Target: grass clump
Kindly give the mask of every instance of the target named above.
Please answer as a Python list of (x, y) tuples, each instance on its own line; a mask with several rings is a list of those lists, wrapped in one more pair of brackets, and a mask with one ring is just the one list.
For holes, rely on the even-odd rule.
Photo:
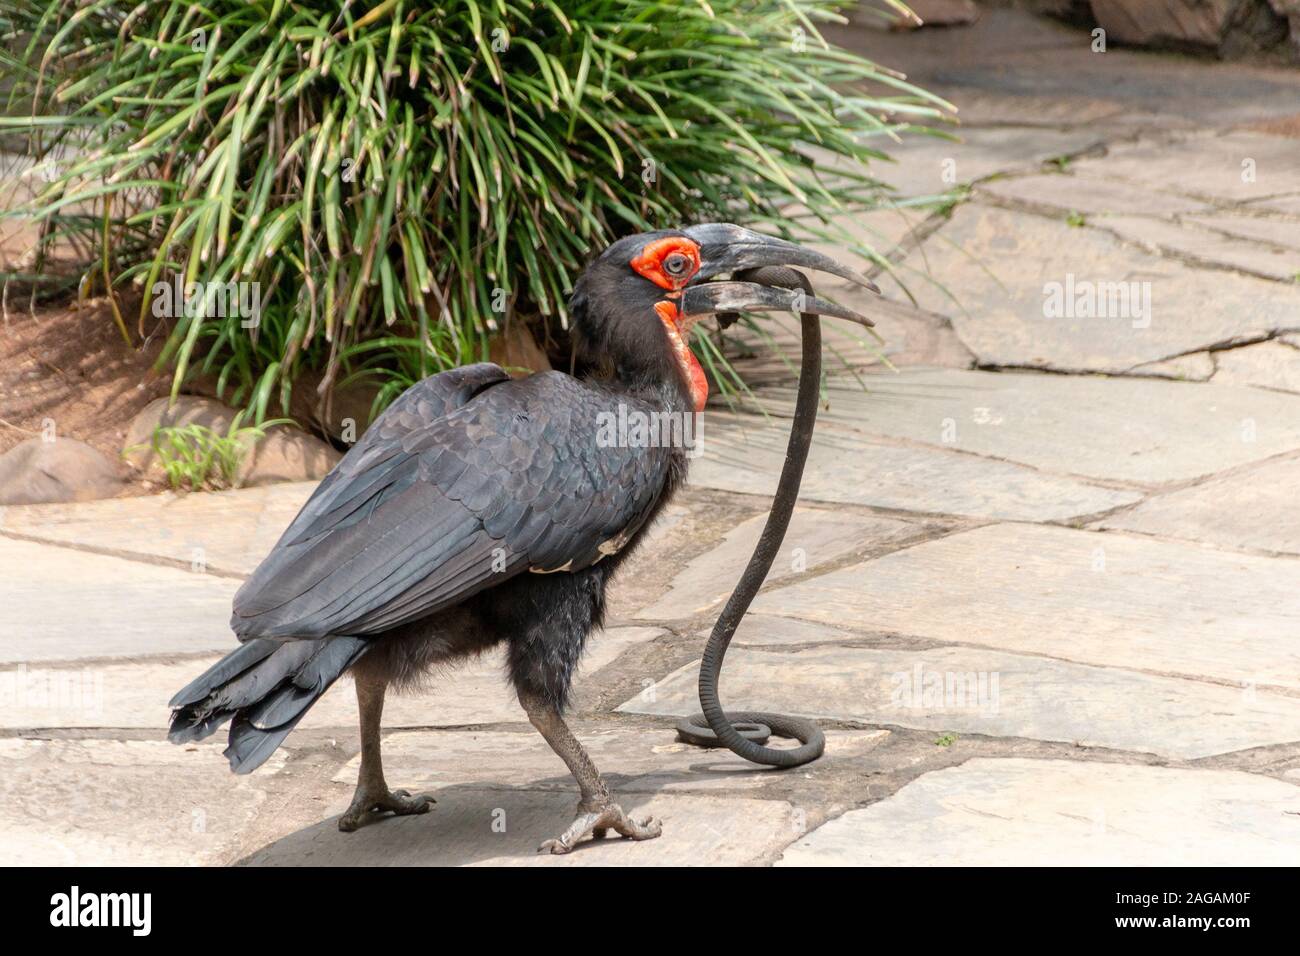
[[(865, 168), (891, 139), (944, 117), (948, 106), (890, 71), (826, 43), (817, 27), (843, 20), (826, 0), (578, 0), (447, 0), (434, 4), (389, 0), (364, 5), (336, 0), (143, 0), (137, 3), (14, 0), (0, 16), (9, 44), (0, 49), (0, 66), (11, 78), (0, 132), (23, 133), (36, 160), (58, 152), (57, 169), (28, 211), (40, 219), (44, 245), (75, 236), (95, 251), (77, 276), (81, 291), (140, 287), (140, 311), (121, 320), (122, 333), (135, 342), (165, 335), (160, 365), (174, 370), (173, 395), (194, 374), (213, 377), (222, 397), (264, 419), (275, 402), (287, 412), (294, 381), (311, 369), (322, 400), (341, 382), (367, 378), (378, 391), (377, 408), (426, 373), (486, 357), (488, 337), (515, 322), (527, 322), (544, 345), (563, 351), (566, 294), (590, 254), (622, 233), (713, 219), (733, 220), (774, 233), (827, 240), (872, 257), (832, 220), (880, 204), (885, 193)], [(177, 278), (200, 291), (255, 282), (261, 303), (259, 317), (215, 315), (212, 308), (157, 310), (154, 288)], [(701, 334), (700, 357), (726, 383), (725, 360)]]

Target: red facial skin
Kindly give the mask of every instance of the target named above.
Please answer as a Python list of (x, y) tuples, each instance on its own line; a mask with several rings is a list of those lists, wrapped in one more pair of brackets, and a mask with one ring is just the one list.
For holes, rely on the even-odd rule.
[[(685, 237), (667, 237), (649, 243), (629, 264), (639, 274), (667, 291), (665, 299), (656, 303), (653, 308), (665, 327), (676, 360), (691, 393), (696, 412), (702, 411), (708, 396), (707, 382), (704, 371), (691, 351), (686, 337), (689, 331), (682, 328), (680, 311), (675, 300), (680, 298), (682, 289), (700, 268), (699, 248), (696, 243)], [(679, 276), (669, 275), (663, 267), (664, 260), (675, 252), (689, 259), (690, 266)]]
[[(631, 267), (642, 276), (670, 292), (679, 291), (698, 270), (700, 265), (699, 248), (695, 242), (685, 237), (668, 237), (648, 243), (630, 263)], [(670, 276), (663, 269), (663, 261), (672, 253), (678, 253), (686, 257), (692, 265), (681, 276)]]

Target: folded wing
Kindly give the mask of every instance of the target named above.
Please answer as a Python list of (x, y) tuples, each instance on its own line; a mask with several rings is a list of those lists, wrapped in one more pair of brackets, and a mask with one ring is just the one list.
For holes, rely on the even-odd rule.
[(554, 371), (512, 382), (497, 366), (481, 365), (446, 372), (417, 384), (394, 403), (322, 483), (272, 551), (236, 595), (232, 625), (240, 639), (305, 640), (331, 635), (371, 635), (451, 606), (514, 575), (531, 570), (576, 570), (600, 560), (606, 547), (643, 523), (662, 490), (669, 458), (664, 448), (604, 447), (599, 439), (602, 414), (617, 414), (618, 396)]

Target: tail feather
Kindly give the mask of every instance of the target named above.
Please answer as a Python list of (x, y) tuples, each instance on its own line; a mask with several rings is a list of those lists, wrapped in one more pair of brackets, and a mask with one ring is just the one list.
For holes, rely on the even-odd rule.
[(213, 688), (229, 681), (243, 673), (273, 653), (280, 644), (269, 640), (254, 640), (244, 644), (223, 658), (177, 693), (168, 704), (174, 709), (197, 703), (205, 698)]
[(173, 710), (169, 739), (176, 743), (204, 739), (228, 721), (232, 721), (226, 755), (234, 772), (247, 774), (261, 764), (276, 750), (314, 702), (363, 654), (368, 643), (360, 637), (340, 636), (311, 641), (254, 640), (237, 648), (176, 695), (171, 702)]

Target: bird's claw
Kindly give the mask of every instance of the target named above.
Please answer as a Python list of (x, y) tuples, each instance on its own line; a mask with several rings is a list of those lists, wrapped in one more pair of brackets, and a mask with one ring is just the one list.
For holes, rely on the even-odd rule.
[(538, 848), (538, 853), (566, 854), (588, 835), (597, 840), (604, 838), (611, 828), (622, 837), (638, 841), (657, 838), (662, 832), (662, 823), (654, 817), (636, 820), (628, 816), (618, 804), (608, 803), (589, 809), (580, 805), (577, 815), (572, 823), (560, 837), (544, 841)]
[(338, 829), (343, 832), (352, 832), (359, 828), (371, 812), (390, 812), (397, 815), (425, 814), (436, 801), (431, 797), (424, 794), (413, 796), (405, 788), (391, 791), (381, 788), (375, 790), (359, 787), (357, 792), (348, 808), (338, 821)]

